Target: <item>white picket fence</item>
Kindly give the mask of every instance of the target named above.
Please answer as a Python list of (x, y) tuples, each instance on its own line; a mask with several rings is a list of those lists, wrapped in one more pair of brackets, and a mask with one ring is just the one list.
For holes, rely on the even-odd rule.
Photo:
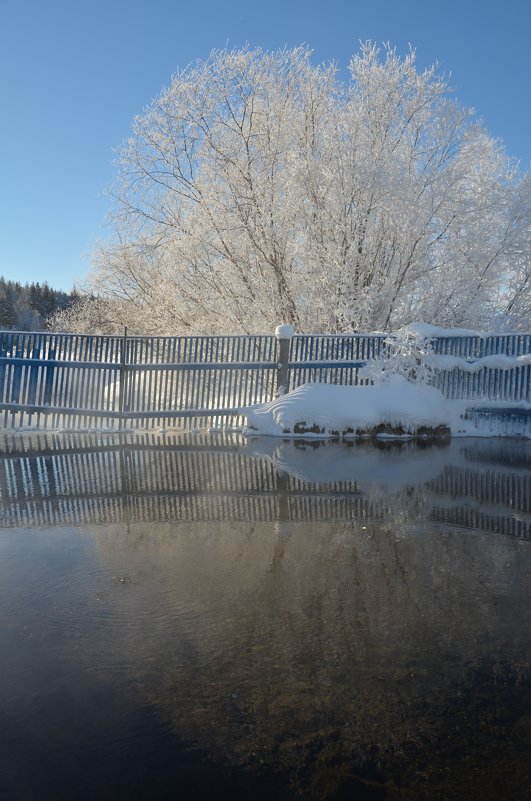
[[(311, 381), (355, 385), (361, 381), (359, 369), (386, 350), (386, 334), (319, 335), (296, 335), (286, 338), (276, 335), (161, 337), (100, 336), (0, 331), (0, 428), (139, 428), (241, 422), (240, 408), (273, 399), (281, 387), (286, 390)], [(461, 366), (437, 370), (433, 382), (447, 398), (471, 400), (471, 406), (481, 408), (481, 400), (507, 403), (508, 413), (517, 405), (531, 402), (531, 355), (531, 333), (487, 336), (439, 336), (432, 341), (435, 354), (461, 359)], [(508, 357), (505, 365), (488, 359), (493, 356)]]

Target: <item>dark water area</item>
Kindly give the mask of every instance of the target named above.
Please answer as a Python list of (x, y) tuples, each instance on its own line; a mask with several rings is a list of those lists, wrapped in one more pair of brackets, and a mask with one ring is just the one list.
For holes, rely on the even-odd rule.
[(0, 437), (0, 800), (9, 801), (280, 799), (422, 801), (515, 801), (531, 799), (531, 441), (504, 439), (463, 439), (444, 444), (297, 442), (212, 434), (110, 437), (66, 434)]

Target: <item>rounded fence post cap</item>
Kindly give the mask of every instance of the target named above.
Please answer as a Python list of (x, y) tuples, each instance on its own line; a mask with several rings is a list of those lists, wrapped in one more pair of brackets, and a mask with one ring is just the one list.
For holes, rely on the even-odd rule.
[(275, 334), (276, 338), (281, 339), (291, 339), (295, 333), (293, 325), (287, 324), (283, 324), (278, 326), (275, 330)]

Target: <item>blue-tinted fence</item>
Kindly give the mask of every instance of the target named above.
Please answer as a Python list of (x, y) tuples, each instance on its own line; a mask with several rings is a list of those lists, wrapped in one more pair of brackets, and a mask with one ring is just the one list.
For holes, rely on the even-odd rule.
[[(280, 386), (290, 389), (311, 381), (354, 385), (362, 381), (358, 370), (385, 350), (386, 335), (296, 335), (288, 342), (271, 335), (193, 337), (140, 337), (16, 332), (0, 331), (0, 428), (160, 427), (165, 425), (214, 423), (222, 419), (240, 422), (239, 408), (275, 398)], [(472, 372), (460, 368), (436, 370), (433, 383), (448, 397), (477, 401), (496, 400), (512, 405), (530, 401), (531, 365), (525, 358), (519, 363), (497, 367), (486, 366)], [(474, 362), (489, 356), (526, 357), (531, 353), (531, 334), (441, 337), (433, 340), (434, 353)]]
[(84, 335), (0, 332), (0, 421), (4, 427), (119, 427), (123, 425), (158, 426), (184, 419), (235, 416), (239, 407), (269, 399), (274, 391), (276, 360), (276, 341), (274, 336), (218, 337), (110, 337)]

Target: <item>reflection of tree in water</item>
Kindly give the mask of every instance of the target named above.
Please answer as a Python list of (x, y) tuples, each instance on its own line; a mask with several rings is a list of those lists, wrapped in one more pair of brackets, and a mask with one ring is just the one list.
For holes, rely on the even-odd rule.
[[(71, 630), (64, 659), (80, 656), (82, 666), (140, 691), (179, 736), (225, 765), (286, 772), (293, 792), (314, 798), (359, 797), (358, 791), (409, 801), (420, 799), (519, 799), (531, 773), (527, 754), (531, 743), (530, 650), (528, 643), (531, 543), (439, 524), (447, 519), (462, 525), (467, 511), (477, 509), (495, 532), (521, 531), (529, 537), (529, 449), (526, 444), (454, 443), (444, 447), (362, 443), (334, 446), (268, 440), (218, 449), (207, 444), (171, 449), (108, 449), (89, 458), (82, 449), (70, 459), (63, 453), (5, 463), (2, 501), (18, 513), (25, 503), (23, 522), (50, 507), (50, 520), (121, 521), (97, 529), (99, 569), (84, 578), (86, 606), (80, 603), (77, 575), (65, 580), (72, 593), (60, 631)], [(91, 507), (104, 497), (108, 518)], [(218, 519), (262, 522), (198, 522)], [(98, 600), (90, 603), (93, 584)]]
[[(293, 790), (317, 798), (332, 797), (339, 786), (356, 788), (355, 773), (383, 784), (391, 774), (409, 790), (403, 794), (387, 784), (388, 798), (464, 798), (468, 800), (511, 797), (511, 783), (521, 789), (529, 767), (521, 762), (531, 736), (531, 698), (527, 690), (531, 656), (527, 634), (531, 620), (528, 600), (531, 552), (528, 544), (490, 535), (407, 529), (419, 500), (408, 496), (396, 530), (389, 519), (376, 524), (256, 524), (209, 524), (131, 530), (129, 537), (99, 538), (101, 559), (125, 564), (134, 581), (116, 601), (127, 606), (128, 625), (117, 630), (113, 647), (153, 705), (181, 737), (228, 765), (280, 768), (289, 774)], [(466, 795), (459, 790), (473, 776)], [(504, 782), (505, 795), (500, 796), (498, 780)], [(513, 712), (517, 697), (523, 708)]]
[(397, 782), (387, 797), (394, 799), (424, 798), (434, 801), (449, 799), (461, 801), (523, 801), (531, 797), (531, 666), (529, 660), (512, 665), (504, 660), (488, 662), (478, 666), (470, 666), (455, 693), (453, 703), (446, 710), (444, 725), (438, 735), (420, 746), (413, 747), (409, 744), (397, 757), (389, 759), (386, 765), (388, 775), (396, 774)]

